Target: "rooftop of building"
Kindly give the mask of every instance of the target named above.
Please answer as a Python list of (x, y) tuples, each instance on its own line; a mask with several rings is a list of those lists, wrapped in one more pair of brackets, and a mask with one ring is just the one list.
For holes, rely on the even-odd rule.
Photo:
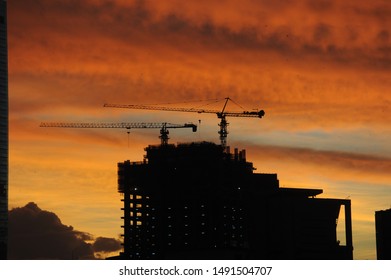
[[(134, 162), (128, 161), (119, 164), (119, 173), (123, 174), (124, 170), (128, 170), (130, 176), (141, 178), (138, 182), (154, 182), (155, 178), (150, 178), (151, 174), (164, 178), (172, 183), (184, 181), (188, 189), (202, 181), (200, 178), (205, 178), (211, 184), (217, 186), (217, 185), (228, 186), (225, 190), (229, 190), (233, 187), (241, 186), (242, 190), (247, 190), (264, 193), (271, 192), (278, 196), (314, 197), (323, 193), (323, 189), (293, 188), (280, 188), (277, 174), (273, 173), (269, 174), (265, 173), (254, 173), (255, 169), (252, 162), (248, 162), (246, 158), (246, 150), (233, 149), (233, 154), (229, 146), (225, 148), (212, 142), (192, 142), (190, 143), (183, 143), (164, 145), (150, 145), (145, 148), (146, 154), (143, 161)], [(119, 192), (123, 192), (125, 184), (120, 179), (119, 184)], [(152, 168), (156, 171), (146, 171)]]
[(391, 208), (389, 209), (375, 211), (375, 213), (378, 213), (391, 214)]

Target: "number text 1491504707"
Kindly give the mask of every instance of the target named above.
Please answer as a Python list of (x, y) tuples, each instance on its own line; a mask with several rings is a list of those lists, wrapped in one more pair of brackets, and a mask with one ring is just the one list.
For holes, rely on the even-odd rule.
[(270, 275), (271, 271), (272, 271), (272, 267), (213, 267), (213, 275)]

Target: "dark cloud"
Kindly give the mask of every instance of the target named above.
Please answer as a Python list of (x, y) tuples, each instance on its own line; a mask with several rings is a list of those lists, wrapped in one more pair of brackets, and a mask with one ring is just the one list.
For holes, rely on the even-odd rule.
[(322, 12), (330, 10), (334, 5), (333, 1), (327, 0), (308, 0), (307, 3), (308, 7), (314, 11), (318, 12)]
[(109, 238), (99, 238), (94, 242), (98, 242), (98, 247), (92, 242), (93, 238), (91, 234), (75, 230), (72, 226), (68, 226), (64, 225), (56, 214), (51, 212), (40, 209), (33, 201), (22, 207), (15, 208), (9, 211), (9, 259), (95, 259), (94, 248), (98, 248), (100, 252), (111, 252), (120, 250), (119, 246), (115, 247), (114, 244), (118, 244), (117, 240)]
[[(217, 15), (216, 4), (203, 9), (200, 15), (188, 14), (192, 5), (200, 9), (201, 4), (185, 4), (182, 10), (177, 7), (175, 0), (171, 5), (167, 4), (165, 12), (157, 12), (149, 1), (135, 1), (124, 7), (114, 1), (104, 1), (97, 3), (74, 1), (59, 1), (53, 2), (44, 0), (32, 1), (10, 1), (10, 46), (14, 46), (14, 37), (30, 43), (25, 47), (29, 53), (31, 41), (52, 52), (73, 53), (71, 49), (84, 48), (90, 43), (89, 51), (84, 53), (84, 59), (93, 60), (94, 55), (98, 59), (104, 59), (104, 55), (95, 53), (92, 49), (99, 49), (98, 43), (104, 40), (112, 40), (136, 46), (148, 47), (152, 51), (156, 51), (153, 46), (167, 45), (176, 48), (207, 51), (252, 50), (271, 50), (282, 53), (305, 54), (309, 47), (316, 51), (319, 58), (330, 53), (326, 50), (329, 44), (349, 59), (355, 60), (365, 55), (368, 50), (377, 50), (373, 37), (387, 29), (387, 21), (381, 26), (373, 24), (380, 18), (386, 18), (390, 13), (389, 5), (377, 5), (373, 8), (367, 7), (359, 1), (354, 5), (346, 6), (330, 1), (306, 1), (311, 4), (302, 6), (301, 1), (273, 1), (273, 7), (278, 8), (279, 12), (264, 14), (271, 8), (267, 2), (242, 1), (241, 5), (254, 13), (246, 16), (235, 10), (233, 5), (225, 7), (229, 12), (224, 20)], [(365, 44), (361, 41), (351, 41), (352, 34), (363, 39)], [(369, 28), (365, 31), (360, 23), (365, 20)], [(314, 11), (310, 17), (304, 13)], [(358, 11), (366, 11), (365, 16)], [(73, 59), (81, 59), (77, 55)], [(247, 17), (252, 19), (249, 24)], [(163, 5), (157, 2), (156, 6)], [(350, 55), (354, 51), (355, 56)]]
[(107, 253), (117, 251), (121, 249), (121, 245), (120, 241), (116, 240), (112, 238), (100, 237), (98, 237), (93, 244), (94, 251), (96, 252), (100, 252)]
[(377, 38), (381, 43), (388, 43), (390, 38), (390, 32), (387, 30), (382, 30), (378, 33)]
[(375, 18), (379, 21), (383, 23), (389, 23), (391, 16), (391, 8), (389, 4), (390, 3), (383, 2), (385, 3), (377, 5), (370, 9), (369, 8), (369, 12), (372, 18), (374, 17)]
[(328, 39), (331, 35), (331, 27), (326, 24), (320, 23), (315, 27), (314, 38), (315, 41), (320, 41), (326, 39)]

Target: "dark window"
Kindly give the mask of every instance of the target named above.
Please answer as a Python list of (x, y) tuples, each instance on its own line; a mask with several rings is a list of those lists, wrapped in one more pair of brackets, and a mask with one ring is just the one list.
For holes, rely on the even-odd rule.
[(5, 23), (5, 19), (4, 16), (0, 16), (0, 23), (3, 24)]

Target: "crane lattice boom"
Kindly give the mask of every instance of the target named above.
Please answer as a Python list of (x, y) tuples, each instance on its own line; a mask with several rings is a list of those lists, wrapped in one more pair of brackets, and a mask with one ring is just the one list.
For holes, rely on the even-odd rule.
[(76, 122), (78, 123), (70, 122), (43, 122), (39, 127), (48, 127), (71, 128), (114, 128), (133, 129), (148, 128), (153, 129), (165, 127), (168, 128), (181, 128), (190, 127), (196, 129), (196, 125), (189, 123), (184, 124), (184, 125), (168, 123), (143, 123), (145, 122), (137, 123), (131, 123), (127, 122), (117, 123), (86, 123)]
[(160, 134), (159, 138), (161, 139), (161, 145), (168, 145), (168, 136), (169, 132), (168, 129), (175, 128), (192, 128), (192, 131), (195, 132), (197, 131), (197, 126), (191, 123), (186, 123), (182, 125), (181, 124), (163, 123), (130, 123), (126, 122), (118, 123), (82, 123), (68, 122), (70, 123), (64, 122), (44, 122), (40, 124), (40, 127), (46, 127), (69, 128), (111, 128), (134, 129), (153, 129), (160, 128)]
[(152, 110), (165, 111), (186, 112), (201, 113), (209, 113), (216, 114), (220, 118), (221, 115), (233, 117), (247, 117), (262, 118), (265, 114), (263, 110), (257, 111), (246, 111), (226, 112), (222, 112), (218, 110), (201, 109), (193, 108), (177, 108), (160, 106), (142, 105), (127, 105), (115, 104), (111, 104), (105, 103), (104, 107), (118, 108), (133, 109)]

